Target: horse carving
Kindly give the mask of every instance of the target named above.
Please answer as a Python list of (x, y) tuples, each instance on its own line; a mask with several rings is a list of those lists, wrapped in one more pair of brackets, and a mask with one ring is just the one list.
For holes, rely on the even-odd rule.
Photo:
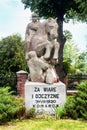
[(35, 51), (38, 57), (42, 57), (42, 55), (45, 60), (51, 62), (49, 63), (53, 62), (54, 64), (58, 63), (58, 57), (59, 47), (59, 43), (57, 42), (58, 32), (58, 25), (55, 19), (49, 18), (51, 19), (48, 19), (42, 23), (41, 23), (36, 32), (32, 37), (29, 43), (30, 44), (29, 47), (29, 52), (31, 51)]

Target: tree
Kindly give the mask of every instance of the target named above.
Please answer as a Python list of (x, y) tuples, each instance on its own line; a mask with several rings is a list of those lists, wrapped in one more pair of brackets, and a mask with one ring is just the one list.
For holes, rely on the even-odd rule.
[(70, 74), (76, 73), (83, 74), (84, 72), (84, 75), (87, 71), (87, 51), (81, 52), (79, 50), (77, 45), (73, 42), (72, 38), (72, 34), (67, 30), (65, 30), (64, 32), (64, 36), (65, 35), (67, 39), (66, 43), (64, 47), (63, 54), (64, 52), (63, 60), (63, 64), (65, 72), (69, 74), (72, 73)]
[(22, 69), (25, 70), (26, 70), (27, 67), (24, 55), (24, 43), (19, 35), (11, 35), (13, 36), (9, 36), (5, 38), (2, 38), (0, 42), (0, 75), (1, 73), (3, 74), (7, 74), (14, 73)]
[[(71, 41), (67, 41), (64, 47), (64, 54), (63, 59), (64, 57), (63, 63), (66, 63), (69, 64), (69, 69), (67, 73), (76, 73), (78, 69), (77, 65), (79, 57), (79, 50), (76, 44), (74, 43), (73, 43), (72, 39)], [(65, 64), (64, 65), (64, 68), (67, 69), (67, 65), (66, 67)], [(78, 62), (81, 63), (81, 61)]]
[(79, 54), (79, 50), (77, 46), (73, 41), (72, 39), (72, 35), (67, 29), (66, 31), (65, 29), (64, 34), (67, 40), (65, 46), (64, 47), (63, 54), (64, 52), (63, 60), (64, 58), (63, 63), (65, 72), (69, 74), (70, 73), (76, 73), (77, 69), (76, 66), (78, 62)]
[[(87, 73), (87, 52), (85, 51), (81, 53), (80, 54), (78, 58), (78, 61), (76, 65), (76, 66), (80, 71), (82, 73)], [(79, 63), (79, 61), (80, 61), (80, 62)]]
[(86, 9), (87, 4), (86, 0), (53, 0), (55, 1), (51, 0), (20, 0), (25, 4), (25, 8), (26, 8), (30, 7), (31, 11), (33, 11), (39, 14), (39, 16), (41, 16), (45, 18), (51, 17), (55, 17), (59, 18), (57, 20), (59, 26), (58, 33), (58, 41), (60, 45), (59, 56), (59, 63), (60, 64), (56, 65), (56, 70), (59, 76), (61, 81), (63, 81), (64, 74), (63, 67), (63, 63), (62, 65), (63, 59), (63, 49), (65, 41), (65, 38), (63, 36), (63, 21), (68, 21), (70, 19), (74, 18), (78, 20), (87, 21), (87, 7)]
[(16, 78), (16, 72), (22, 69), (25, 70), (27, 69), (27, 67), (24, 54), (24, 43), (19, 35), (11, 35), (13, 36), (9, 36), (1, 39), (0, 42), (0, 87), (9, 86), (11, 87), (11, 91), (12, 89), (16, 95), (16, 83), (17, 85)]

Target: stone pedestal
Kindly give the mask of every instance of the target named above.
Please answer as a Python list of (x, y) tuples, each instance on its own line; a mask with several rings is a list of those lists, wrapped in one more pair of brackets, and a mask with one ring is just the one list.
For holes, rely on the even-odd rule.
[(35, 107), (37, 113), (41, 113), (43, 112), (49, 114), (55, 114), (55, 108), (61, 105), (63, 106), (65, 104), (66, 98), (66, 88), (65, 84), (64, 84), (61, 82), (55, 83), (50, 85), (45, 83), (32, 82), (26, 81), (25, 86), (25, 106), (27, 110), (28, 110), (33, 107)]

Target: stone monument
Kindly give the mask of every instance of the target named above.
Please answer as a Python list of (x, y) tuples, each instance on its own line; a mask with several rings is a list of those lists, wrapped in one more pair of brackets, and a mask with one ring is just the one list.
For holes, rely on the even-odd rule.
[(29, 77), (25, 84), (25, 105), (27, 110), (28, 110), (33, 107), (35, 107), (37, 113), (44, 112), (53, 114), (54, 113), (53, 109), (55, 106), (55, 108), (59, 106), (60, 105), (64, 105), (66, 98), (66, 85), (61, 82), (60, 81), (58, 75), (56, 74), (55, 65), (58, 64), (58, 60), (59, 44), (57, 41), (58, 33), (58, 25), (56, 19), (50, 18), (46, 20), (42, 23), (40, 23), (38, 15), (34, 13), (33, 15), (32, 13), (32, 23), (28, 24), (25, 35), (25, 52), (26, 56), (27, 64), (29, 68), (29, 73), (30, 71)]

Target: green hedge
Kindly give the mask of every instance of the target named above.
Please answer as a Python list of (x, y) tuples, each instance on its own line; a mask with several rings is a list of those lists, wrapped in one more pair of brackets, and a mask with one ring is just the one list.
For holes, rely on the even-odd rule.
[(17, 97), (12, 95), (12, 90), (11, 92), (9, 87), (4, 87), (6, 88), (0, 88), (0, 124), (4, 123), (13, 119), (17, 119), (18, 118), (19, 119), (23, 116), (25, 112), (25, 108), (23, 104), (23, 99), (19, 98), (17, 98)]
[(64, 108), (64, 115), (62, 116), (65, 116), (70, 117), (74, 119), (81, 118), (85, 120), (87, 120), (87, 81), (85, 81), (79, 84), (78, 85), (78, 93), (76, 95), (70, 96), (67, 98), (67, 101)]

